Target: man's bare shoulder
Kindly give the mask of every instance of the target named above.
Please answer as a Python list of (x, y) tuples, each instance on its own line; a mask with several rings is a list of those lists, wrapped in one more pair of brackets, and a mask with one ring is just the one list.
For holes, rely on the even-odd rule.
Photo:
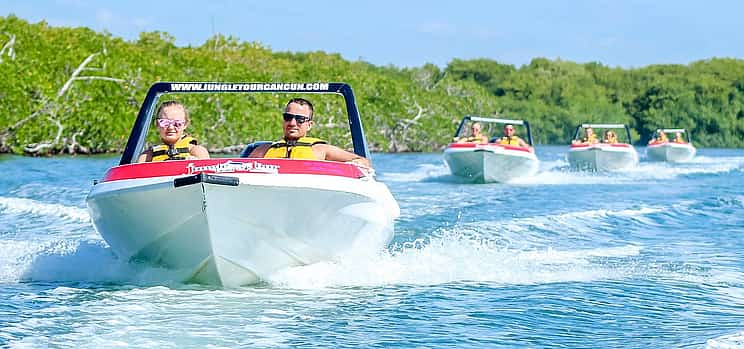
[(266, 143), (260, 145), (253, 150), (248, 156), (250, 158), (263, 158), (266, 153), (271, 145), (271, 143)]

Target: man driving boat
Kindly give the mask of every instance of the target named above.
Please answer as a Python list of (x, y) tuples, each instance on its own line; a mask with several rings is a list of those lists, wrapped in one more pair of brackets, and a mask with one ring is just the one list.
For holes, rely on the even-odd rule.
[(572, 141), (572, 144), (594, 144), (599, 143), (599, 141), (594, 133), (593, 128), (589, 127), (584, 128), (585, 133), (585, 137), (581, 139), (576, 139)]
[(515, 135), (515, 127), (511, 124), (506, 124), (503, 130), (505, 135), (496, 142), (503, 145), (510, 145), (528, 148), (531, 150), (533, 149), (520, 137)]
[(483, 144), (488, 143), (488, 137), (482, 134), (482, 125), (478, 122), (474, 122), (471, 126), (471, 136), (467, 137), (461, 137), (456, 139), (457, 143), (478, 143)]
[(660, 129), (659, 128), (656, 132), (655, 136), (649, 141), (649, 144), (658, 143), (668, 142), (668, 138), (665, 132), (664, 132)]
[(307, 136), (313, 125), (313, 117), (314, 109), (311, 102), (302, 98), (294, 98), (287, 103), (283, 116), (283, 139), (274, 142), (261, 145), (252, 151), (248, 157), (253, 158), (280, 158), (325, 160), (354, 163), (366, 167), (371, 167), (369, 160), (358, 155), (329, 144), (324, 140)]

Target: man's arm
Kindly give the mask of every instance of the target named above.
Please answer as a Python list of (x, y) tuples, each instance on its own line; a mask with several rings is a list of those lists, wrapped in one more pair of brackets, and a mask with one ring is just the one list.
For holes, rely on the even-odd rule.
[(255, 148), (248, 156), (248, 158), (263, 158), (264, 156), (271, 144), (267, 143), (268, 144), (263, 144)]
[(518, 138), (519, 147), (520, 146), (525, 147), (529, 149), (530, 149), (530, 151), (534, 152), (534, 149), (522, 139), (520, 138)]
[(356, 154), (349, 152), (335, 146), (327, 144), (318, 144), (312, 147), (319, 147), (324, 154), (324, 160), (336, 161), (343, 162), (350, 162), (367, 167), (371, 167), (369, 160)]

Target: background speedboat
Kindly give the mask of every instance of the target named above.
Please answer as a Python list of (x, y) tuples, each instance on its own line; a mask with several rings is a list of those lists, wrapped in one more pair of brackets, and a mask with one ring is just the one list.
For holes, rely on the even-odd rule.
[(567, 156), (571, 168), (582, 170), (599, 171), (609, 171), (620, 170), (630, 168), (637, 166), (639, 159), (637, 152), (631, 144), (631, 138), (629, 130), (626, 125), (618, 124), (583, 124), (577, 127), (574, 139), (579, 139), (581, 130), (586, 128), (599, 129), (625, 129), (627, 138), (627, 143), (596, 143), (592, 144), (586, 143), (579, 143), (571, 144)]
[(537, 173), (539, 162), (536, 156), (528, 148), (491, 144), (452, 144), (444, 150), (444, 158), (453, 175), (469, 178), (481, 182), (508, 182), (518, 178), (529, 177)]
[[(504, 145), (493, 143), (484, 144), (468, 143), (452, 143), (444, 151), (444, 160), (453, 175), (470, 179), (475, 182), (487, 183), (492, 182), (508, 182), (520, 178), (529, 177), (538, 173), (539, 161), (531, 148), (509, 145)], [(495, 124), (499, 125), (503, 124), (524, 125), (527, 131), (527, 142), (532, 146), (532, 137), (528, 122), (521, 120), (500, 119), (466, 116), (461, 122), (454, 138), (462, 137), (469, 122), (479, 122), (484, 125)], [(500, 131), (484, 126), (487, 130), (486, 133)]]
[(572, 168), (583, 170), (606, 171), (620, 170), (635, 167), (639, 161), (638, 155), (634, 148), (628, 144), (605, 144), (600, 143), (589, 145), (571, 145), (568, 154), (568, 160)]
[(673, 162), (682, 162), (691, 160), (696, 155), (696, 148), (692, 145), (692, 141), (690, 136), (685, 129), (659, 129), (660, 132), (674, 133), (678, 132), (686, 134), (688, 142), (680, 142), (680, 143), (672, 141), (656, 142), (649, 143), (646, 149), (646, 153), (649, 160)]
[[(110, 169), (102, 181), (94, 186), (87, 198), (92, 220), (97, 230), (120, 258), (168, 268), (182, 272), (184, 281), (229, 286), (236, 286), (254, 283), (285, 267), (332, 260), (343, 254), (381, 250), (392, 240), (393, 223), (400, 213), (399, 206), (386, 186), (376, 181), (372, 172), (353, 164), (316, 160), (232, 158), (170, 161), (132, 164), (135, 154), (139, 154), (156, 99), (150, 96), (169, 92), (170, 83), (158, 83), (151, 88), (134, 128), (120, 165)], [(362, 156), (368, 156), (357, 110), (353, 108), (349, 114), (356, 153)], [(312, 92), (341, 94), (355, 106), (349, 85), (331, 83), (326, 90)], [(139, 143), (139, 149), (129, 148)]]

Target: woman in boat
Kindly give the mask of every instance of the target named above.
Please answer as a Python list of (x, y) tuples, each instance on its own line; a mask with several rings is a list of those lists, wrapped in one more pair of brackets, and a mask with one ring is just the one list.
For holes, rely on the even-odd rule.
[(474, 122), (471, 126), (471, 136), (467, 137), (461, 137), (456, 139), (457, 143), (475, 143), (484, 144), (488, 143), (488, 137), (482, 134), (482, 125), (478, 122)]
[(585, 133), (585, 137), (580, 139), (576, 139), (572, 141), (572, 144), (595, 144), (599, 142), (599, 141), (593, 131), (593, 128), (589, 127), (588, 127), (584, 129)]
[(188, 126), (190, 119), (187, 111), (183, 105), (177, 101), (168, 101), (161, 104), (157, 112), (156, 123), (162, 144), (152, 146), (140, 155), (137, 162), (143, 162), (173, 160), (206, 159), (210, 157), (208, 151), (203, 146), (199, 145), (197, 140), (183, 133)]
[(353, 163), (365, 167), (371, 167), (369, 160), (356, 154), (329, 144), (324, 140), (307, 136), (313, 125), (313, 117), (314, 109), (311, 102), (302, 98), (294, 98), (287, 103), (283, 116), (283, 129), (284, 135), (282, 139), (274, 142), (260, 145), (249, 154), (249, 158), (280, 158), (326, 160)]
[(682, 135), (682, 132), (676, 132), (675, 134), (674, 143), (687, 143), (684, 139)]
[(611, 130), (607, 130), (606, 132), (605, 130), (603, 142), (606, 143), (610, 144), (614, 144), (618, 143), (617, 137), (615, 133)]

